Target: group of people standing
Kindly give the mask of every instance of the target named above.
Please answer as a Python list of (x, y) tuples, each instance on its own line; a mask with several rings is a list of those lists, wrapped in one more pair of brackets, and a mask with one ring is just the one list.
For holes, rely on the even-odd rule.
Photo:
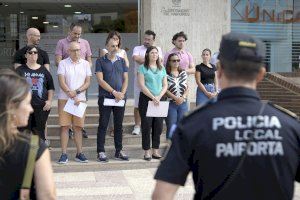
[[(160, 136), (163, 130), (163, 117), (146, 117), (148, 102), (152, 101), (157, 106), (161, 100), (169, 101), (168, 115), (166, 119), (167, 129), (166, 137), (171, 138), (172, 128), (183, 116), (189, 110), (188, 93), (190, 89), (187, 77), (195, 75), (197, 86), (196, 104), (198, 105), (217, 95), (216, 66), (210, 63), (211, 53), (210, 49), (204, 49), (202, 53), (203, 63), (195, 67), (192, 54), (184, 49), (187, 36), (184, 32), (177, 33), (173, 36), (172, 41), (174, 48), (163, 55), (161, 48), (154, 45), (156, 35), (152, 30), (147, 30), (144, 35), (143, 45), (134, 47), (132, 56), (134, 63), (134, 114), (135, 124), (132, 135), (142, 135), (142, 147), (145, 152), (144, 159), (149, 161), (153, 158), (158, 160), (162, 157), (159, 152)], [(67, 37), (58, 41), (55, 53), (55, 59), (60, 89), (58, 95), (58, 107), (60, 131), (62, 154), (57, 163), (64, 164), (68, 162), (67, 149), (69, 134), (73, 132), (77, 150), (75, 160), (83, 163), (88, 161), (82, 151), (82, 138), (84, 133), (84, 116), (80, 118), (65, 112), (64, 108), (69, 98), (73, 99), (76, 104), (87, 101), (87, 90), (90, 86), (91, 78), (92, 55), (90, 46), (88, 41), (81, 38), (82, 28), (80, 24), (72, 24)], [(115, 148), (115, 159), (129, 160), (122, 147), (122, 125), (124, 116), (128, 83), (128, 74), (129, 62), (126, 51), (121, 46), (121, 35), (116, 31), (111, 31), (107, 37), (104, 48), (100, 50), (100, 54), (95, 64), (95, 72), (99, 86), (99, 96), (98, 100), (99, 112), (99, 124), (97, 134), (97, 155), (98, 161), (105, 162), (109, 161), (104, 147), (106, 133), (108, 128), (114, 138)], [(32, 103), (34, 111), (31, 115), (27, 129), (36, 132), (41, 138), (47, 142), (45, 129), (46, 123), (51, 107), (54, 90), (53, 80), (49, 71), (49, 59), (47, 53), (37, 46), (40, 39), (40, 32), (34, 28), (30, 28), (27, 32), (28, 44), (15, 53), (15, 66), (17, 73), (26, 78), (31, 87), (33, 96)], [(113, 99), (117, 102), (125, 100), (124, 106), (105, 105), (106, 99)]]

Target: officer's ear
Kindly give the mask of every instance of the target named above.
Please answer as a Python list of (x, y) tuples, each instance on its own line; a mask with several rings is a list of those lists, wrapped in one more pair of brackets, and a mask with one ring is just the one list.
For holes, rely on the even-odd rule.
[(217, 79), (220, 80), (223, 75), (224, 72), (223, 69), (222, 65), (220, 61), (219, 60), (216, 64), (217, 68)]
[(264, 78), (266, 72), (266, 68), (262, 65), (260, 68), (258, 73), (256, 77), (256, 83), (257, 83), (261, 82)]

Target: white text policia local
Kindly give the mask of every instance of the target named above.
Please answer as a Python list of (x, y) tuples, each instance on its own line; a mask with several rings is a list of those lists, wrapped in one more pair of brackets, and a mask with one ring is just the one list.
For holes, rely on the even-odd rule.
[[(284, 155), (284, 153), (281, 140), (283, 140), (279, 133), (279, 129), (281, 128), (281, 124), (279, 120), (276, 116), (269, 116), (265, 115), (263, 116), (249, 116), (243, 117), (239, 116), (221, 117), (213, 118), (212, 128), (214, 132), (220, 128), (229, 130), (233, 130), (235, 142), (221, 143), (216, 143), (216, 157), (240, 156), (246, 151), (247, 155), (252, 156), (274, 156), (278, 155), (280, 156)], [(247, 148), (247, 140), (252, 139), (254, 140), (250, 141)]]

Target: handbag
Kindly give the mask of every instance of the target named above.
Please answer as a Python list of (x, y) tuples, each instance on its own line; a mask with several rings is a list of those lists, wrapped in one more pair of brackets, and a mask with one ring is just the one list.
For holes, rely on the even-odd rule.
[(20, 191), (20, 200), (26, 200), (30, 199), (30, 192), (33, 175), (36, 157), (39, 146), (39, 137), (36, 135), (31, 135), (30, 145), (30, 149), (28, 155), (26, 167), (23, 179), (22, 185)]

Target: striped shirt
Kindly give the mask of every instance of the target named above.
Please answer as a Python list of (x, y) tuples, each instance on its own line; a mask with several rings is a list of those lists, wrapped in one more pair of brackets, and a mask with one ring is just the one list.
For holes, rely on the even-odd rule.
[(177, 77), (176, 77), (171, 74), (167, 75), (168, 86), (168, 90), (173, 94), (176, 96), (181, 97), (183, 95), (187, 88), (187, 75), (186, 71), (181, 71)]

